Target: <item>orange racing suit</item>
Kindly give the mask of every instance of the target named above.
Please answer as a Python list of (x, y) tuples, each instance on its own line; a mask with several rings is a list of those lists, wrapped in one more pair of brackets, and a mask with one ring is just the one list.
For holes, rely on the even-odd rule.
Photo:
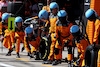
[(56, 51), (55, 49), (55, 59), (59, 60), (60, 59), (62, 58), (62, 51), (63, 45), (67, 40), (68, 42), (68, 38), (70, 41), (67, 45), (68, 49), (69, 47), (68, 52), (68, 61), (71, 61), (72, 59), (72, 41), (73, 37), (70, 32), (70, 28), (73, 24), (68, 21), (65, 22), (65, 24), (62, 24), (59, 20), (55, 23), (57, 24), (56, 31), (56, 37), (57, 39), (55, 47)]
[(50, 24), (49, 31), (50, 35), (51, 33), (51, 40), (52, 42), (50, 48), (50, 53), (48, 57), (48, 59), (53, 60), (54, 56), (53, 57), (55, 43), (56, 39), (54, 37), (56, 30), (56, 21), (58, 20), (58, 16), (57, 15), (53, 15), (52, 12), (49, 17)]
[(11, 35), (10, 31), (8, 31), (8, 24), (7, 23), (3, 23), (2, 21), (2, 31), (4, 35), (3, 45), (7, 48), (10, 49), (12, 49), (11, 39), (10, 35)]
[(93, 41), (95, 29), (95, 23), (93, 21), (89, 21), (89, 19), (87, 25), (86, 29), (86, 33), (88, 37), (90, 44), (93, 44)]
[(86, 41), (83, 37), (79, 35), (77, 40), (75, 40), (76, 48), (77, 46), (78, 50), (79, 57), (81, 60), (79, 66), (82, 66), (82, 63), (84, 59), (85, 51), (88, 45), (89, 45), (88, 41)]
[[(24, 37), (24, 41), (27, 52), (28, 52), (32, 51), (30, 52), (34, 51), (34, 47), (36, 51), (38, 49), (41, 38), (38, 36), (34, 36), (33, 34), (32, 38)], [(30, 48), (29, 44), (33, 45), (32, 46), (32, 50), (30, 50)]]
[(93, 42), (97, 43), (95, 44), (100, 44), (100, 41), (99, 43), (100, 39), (99, 40), (100, 36), (100, 20), (98, 19), (96, 19), (95, 24), (95, 29)]
[(17, 28), (15, 28), (15, 36), (17, 41), (16, 44), (17, 42), (16, 53), (19, 53), (20, 48), (20, 44), (21, 42), (24, 43), (24, 38), (25, 34), (24, 29), (22, 26), (20, 30)]

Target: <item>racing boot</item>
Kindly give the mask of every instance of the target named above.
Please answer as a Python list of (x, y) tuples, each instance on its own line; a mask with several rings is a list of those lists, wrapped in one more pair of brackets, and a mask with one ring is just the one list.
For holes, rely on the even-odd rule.
[(31, 59), (32, 58), (34, 57), (32, 55), (31, 52), (28, 52), (28, 53)]
[(40, 60), (39, 53), (38, 51), (36, 54), (35, 60)]
[(60, 59), (58, 60), (53, 61), (52, 65), (56, 65), (61, 64), (61, 60)]
[(47, 59), (48, 60), (42, 63), (44, 64), (52, 64), (52, 60)]
[(11, 56), (11, 52), (14, 50), (10, 49), (9, 48), (8, 54), (7, 52), (6, 56)]
[(19, 53), (17, 53), (16, 56), (16, 58), (20, 58)]
[(68, 61), (68, 67), (71, 67), (71, 61)]
[(36, 51), (33, 51), (33, 56), (35, 59), (36, 55)]

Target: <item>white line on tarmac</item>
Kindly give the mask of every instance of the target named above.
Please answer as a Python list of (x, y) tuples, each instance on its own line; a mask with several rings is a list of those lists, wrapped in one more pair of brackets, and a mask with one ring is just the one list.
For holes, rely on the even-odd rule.
[(14, 67), (16, 66), (7, 65), (9, 64), (0, 63), (0, 66), (9, 67)]

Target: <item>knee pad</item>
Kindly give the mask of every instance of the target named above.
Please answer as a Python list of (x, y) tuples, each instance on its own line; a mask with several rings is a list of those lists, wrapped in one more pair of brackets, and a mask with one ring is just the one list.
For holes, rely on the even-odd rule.
[(55, 55), (58, 55), (59, 54), (59, 50), (61, 49), (55, 48), (54, 53), (55, 51)]
[(68, 54), (72, 54), (72, 46), (70, 44), (68, 47)]

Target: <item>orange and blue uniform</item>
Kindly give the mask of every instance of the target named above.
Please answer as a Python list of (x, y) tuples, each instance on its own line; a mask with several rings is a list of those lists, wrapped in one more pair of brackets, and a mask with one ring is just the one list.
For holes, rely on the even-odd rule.
[(4, 37), (3, 44), (6, 48), (11, 49), (12, 49), (11, 39), (10, 35), (11, 35), (9, 30), (8, 32), (8, 24), (6, 23), (2, 23), (2, 30)]
[(55, 37), (54, 39), (54, 36), (56, 33), (55, 34), (56, 30), (56, 21), (58, 20), (58, 16), (57, 15), (53, 15), (52, 12), (49, 17), (49, 22), (50, 20), (49, 25), (50, 23), (49, 32), (51, 35), (51, 40), (52, 42), (50, 48), (50, 53), (48, 57), (48, 59), (53, 61), (54, 55), (53, 57), (55, 43), (56, 39)]
[[(84, 58), (85, 52), (86, 49), (89, 44), (87, 40), (86, 41), (84, 37), (80, 32), (80, 30), (78, 26), (77, 25), (73, 25), (70, 29), (70, 31), (74, 38), (73, 37), (72, 43), (75, 48), (75, 46), (78, 47), (78, 61), (77, 59), (74, 63), (75, 66), (80, 66), (78, 67), (82, 66), (82, 62), (84, 62)], [(74, 54), (74, 53), (73, 52), (73, 54)]]
[[(84, 60), (85, 51), (88, 45), (89, 46), (89, 44), (88, 41), (85, 40), (83, 36), (80, 36), (79, 34), (78, 39), (75, 39), (75, 44), (76, 44), (76, 46), (78, 49), (79, 58), (81, 59), (79, 66), (82, 66), (82, 63), (84, 63), (83, 59)], [(83, 65), (84, 65), (84, 64)]]
[[(31, 38), (25, 37), (24, 36), (24, 41), (27, 52), (31, 52), (29, 51), (33, 52), (34, 51), (34, 47), (36, 51), (38, 49), (41, 38), (38, 36), (34, 36), (34, 34)], [(29, 44), (33, 45), (32, 46), (32, 50), (30, 50), (30, 48)]]
[(20, 44), (21, 42), (24, 43), (24, 38), (25, 34), (23, 26), (22, 28), (21, 26), (20, 30), (17, 28), (15, 28), (15, 35), (17, 42), (16, 41), (17, 44), (16, 49), (16, 53), (19, 53), (20, 48)]
[[(57, 60), (62, 58), (62, 51), (63, 45), (69, 38), (70, 42), (68, 43), (68, 47), (72, 48), (71, 47), (72, 45), (72, 41), (73, 37), (70, 32), (70, 28), (73, 24), (67, 21), (65, 21), (65, 24), (62, 24), (59, 20), (55, 23), (57, 24), (56, 29), (56, 36), (57, 40), (56, 43), (55, 48), (59, 50), (58, 51), (56, 55), (55, 53), (55, 59), (57, 59)], [(72, 52), (70, 48), (68, 51), (69, 52), (68, 55), (68, 61), (71, 61), (72, 59)]]
[(2, 21), (1, 26), (2, 35), (4, 35), (3, 45), (10, 50), (8, 52), (6, 55), (6, 56), (10, 56), (12, 51), (12, 43), (10, 43), (14, 40), (11, 40), (13, 32), (12, 34), (11, 31), (8, 30), (8, 22), (9, 14), (7, 13), (3, 13), (2, 17)]

